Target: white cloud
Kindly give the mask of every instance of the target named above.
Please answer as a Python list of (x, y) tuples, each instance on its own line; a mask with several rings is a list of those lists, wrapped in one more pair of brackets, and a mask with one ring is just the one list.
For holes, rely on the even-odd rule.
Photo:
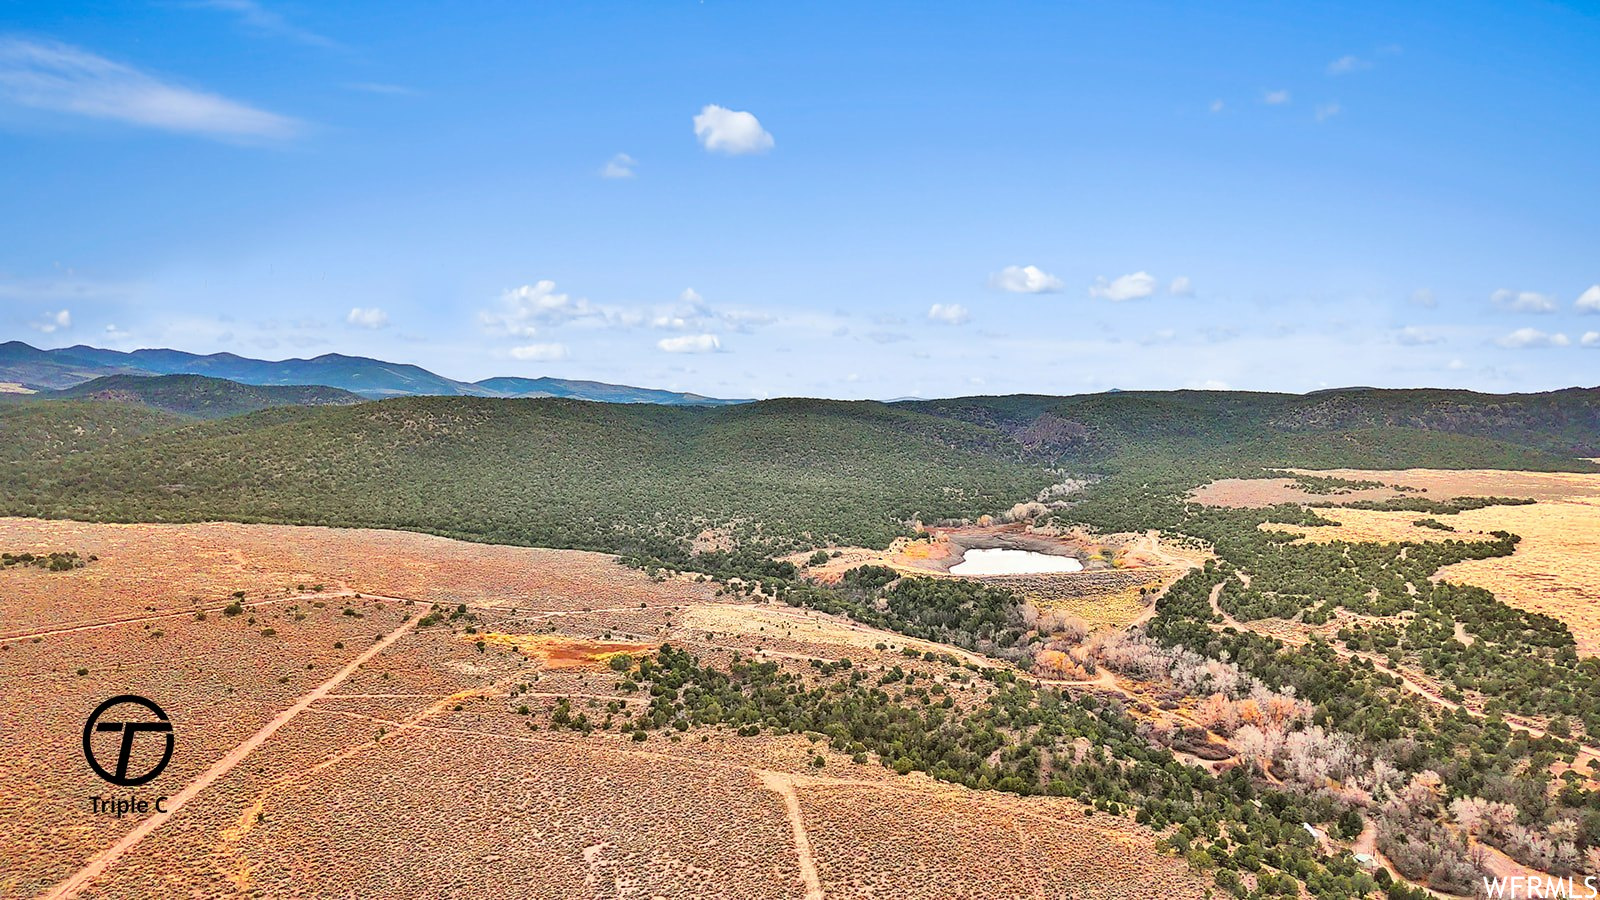
[(1208, 391), (1228, 391), (1232, 389), (1227, 382), (1219, 379), (1207, 379), (1200, 381), (1191, 381), (1186, 384), (1186, 389)]
[(1340, 105), (1337, 101), (1317, 106), (1314, 113), (1316, 121), (1323, 122), (1335, 116), (1339, 115), (1342, 110)]
[(601, 177), (611, 179), (627, 179), (635, 177), (636, 160), (626, 153), (617, 153), (600, 170)]
[(602, 307), (585, 299), (558, 292), (553, 281), (547, 279), (505, 291), (501, 298), (505, 311), (498, 313), (484, 312), (479, 315), (480, 323), (491, 330), (519, 337), (533, 337), (541, 326), (553, 327), (572, 323), (625, 328), (641, 324), (645, 318), (643, 313), (633, 310)]
[(60, 330), (69, 329), (72, 325), (72, 319), (70, 311), (65, 309), (54, 312), (48, 312), (39, 319), (31, 323), (31, 327), (42, 333), (50, 334)]
[(0, 99), (19, 106), (116, 121), (149, 128), (222, 139), (288, 139), (303, 130), (301, 122), (215, 95), (169, 84), (138, 70), (66, 44), (34, 42), (11, 38), (0, 39)]
[(1588, 313), (1600, 313), (1600, 284), (1594, 284), (1587, 289), (1576, 300), (1575, 307), (1578, 311)]
[(1060, 291), (1064, 286), (1062, 280), (1032, 265), (1020, 266), (1012, 265), (991, 276), (990, 283), (992, 287), (1012, 293), (1043, 293)]
[(1545, 313), (1554, 312), (1557, 307), (1556, 301), (1551, 297), (1531, 291), (1514, 291), (1507, 289), (1498, 289), (1491, 296), (1491, 301), (1497, 306), (1511, 311)]
[(1533, 328), (1525, 327), (1514, 331), (1500, 338), (1495, 342), (1503, 347), (1515, 349), (1569, 346), (1570, 342), (1566, 335), (1560, 333), (1548, 334)]
[(657, 342), (658, 348), (663, 351), (673, 353), (703, 353), (714, 352), (720, 349), (720, 339), (714, 334), (701, 334), (699, 335), (686, 335), (662, 339)]
[(1398, 330), (1395, 334), (1396, 343), (1407, 346), (1418, 346), (1438, 343), (1443, 339), (1417, 326), (1407, 326)]
[(389, 323), (389, 317), (386, 311), (376, 307), (364, 308), (357, 307), (350, 310), (345, 321), (351, 326), (369, 329), (380, 329), (386, 327)]
[(557, 343), (537, 343), (512, 348), (509, 353), (514, 359), (532, 361), (555, 361), (567, 358), (568, 354), (567, 348), (563, 344)]
[(1366, 70), (1372, 68), (1373, 63), (1353, 55), (1346, 55), (1334, 61), (1328, 65), (1326, 70), (1328, 75), (1343, 75)]
[(1263, 96), (1263, 102), (1269, 105), (1282, 105), (1291, 102), (1291, 93), (1286, 89), (1282, 89), (1265, 92)]
[(309, 45), (337, 49), (338, 43), (324, 36), (294, 25), (277, 12), (265, 8), (253, 0), (194, 0), (194, 6), (234, 13), (245, 28), (263, 35), (287, 38)]
[(1580, 344), (1585, 347), (1600, 347), (1600, 331), (1588, 331), (1583, 334), (1580, 340)]
[(764, 153), (775, 145), (771, 134), (764, 129), (754, 115), (746, 111), (737, 111), (713, 104), (707, 104), (693, 120), (695, 134), (705, 148), (709, 151), (733, 155)]
[(762, 311), (714, 306), (692, 288), (685, 289), (672, 304), (615, 306), (599, 304), (558, 290), (555, 282), (545, 279), (502, 292), (500, 309), (483, 310), (478, 315), (478, 321), (488, 332), (520, 338), (530, 338), (543, 333), (545, 329), (573, 328), (624, 330), (647, 326), (652, 328), (711, 337), (720, 333), (735, 332), (747, 333), (779, 321), (775, 316)]
[(963, 306), (959, 304), (945, 304), (935, 303), (929, 309), (927, 315), (928, 319), (952, 325), (959, 325), (964, 324), (970, 320), (969, 311)]
[(1178, 276), (1171, 281), (1168, 288), (1168, 293), (1174, 296), (1187, 297), (1192, 296), (1194, 292), (1191, 280), (1188, 276)]
[(1147, 297), (1154, 293), (1157, 286), (1155, 278), (1144, 271), (1121, 276), (1109, 282), (1102, 277), (1089, 290), (1091, 296), (1103, 298), (1118, 302)]
[(1437, 305), (1437, 299), (1433, 290), (1426, 288), (1422, 288), (1413, 292), (1410, 297), (1410, 302), (1414, 305), (1425, 308), (1435, 308)]
[(667, 330), (710, 332), (716, 330), (729, 330), (741, 332), (751, 332), (755, 326), (770, 324), (775, 318), (768, 314), (749, 310), (719, 309), (712, 306), (694, 288), (687, 288), (680, 294), (676, 304), (668, 307), (658, 307), (650, 319), (650, 327)]
[(1214, 99), (1209, 105), (1209, 111), (1214, 114), (1223, 112), (1225, 108), (1225, 102), (1221, 99)]

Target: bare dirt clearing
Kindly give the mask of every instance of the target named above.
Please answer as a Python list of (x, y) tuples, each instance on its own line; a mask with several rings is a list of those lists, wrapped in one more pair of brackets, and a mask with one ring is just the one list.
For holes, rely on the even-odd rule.
[[(1103, 896), (1145, 896), (1154, 885), (1199, 897), (1203, 879), (1155, 849), (1155, 835), (1123, 818), (1087, 817), (1075, 802), (969, 790), (851, 760), (799, 735), (744, 737), (713, 729), (653, 733), (642, 743), (616, 731), (554, 731), (546, 724), (557, 707), (597, 719), (650, 701), (622, 690), (608, 660), (671, 642), (715, 662), (753, 653), (804, 675), (813, 661), (851, 657), (864, 666), (898, 665), (937, 680), (975, 659), (962, 651), (858, 626), (834, 616), (716, 595), (716, 585), (684, 579), (655, 580), (600, 554), (475, 545), (415, 534), (249, 525), (129, 526), (0, 519), (0, 545), (9, 550), (68, 549), (101, 557), (86, 570), (4, 572), (0, 729), (11, 743), (0, 781), (0, 893), (6, 896), (263, 896), (704, 897), (948, 896), (956, 883), (973, 896), (1059, 896), (1067, 885), (1103, 879)], [(85, 766), (78, 740), (84, 715), (103, 697), (130, 691), (158, 700), (175, 722), (177, 751), (167, 771), (136, 794), (183, 799), (164, 817), (92, 816), (87, 799), (114, 793)], [(938, 650), (952, 661), (909, 660), (897, 650), (908, 643)], [(1002, 882), (972, 876), (1003, 871)]]

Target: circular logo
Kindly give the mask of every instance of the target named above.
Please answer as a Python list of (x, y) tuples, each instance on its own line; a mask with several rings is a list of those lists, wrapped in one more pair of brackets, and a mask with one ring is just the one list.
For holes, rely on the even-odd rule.
[[(163, 710), (153, 702), (143, 697), (129, 694), (115, 696), (103, 702), (91, 713), (83, 728), (83, 747), (85, 758), (94, 772), (107, 782), (126, 787), (138, 786), (154, 779), (164, 770), (173, 753), (174, 739), (172, 724)], [(134, 746), (140, 735), (147, 733), (161, 734), (165, 743), (159, 762), (142, 774), (129, 776), (128, 769)], [(114, 769), (110, 771), (96, 758), (91, 737), (96, 733), (120, 733), (121, 737)], [(124, 704), (141, 707), (155, 718), (154, 722), (147, 717), (128, 720), (100, 721), (106, 711)]]

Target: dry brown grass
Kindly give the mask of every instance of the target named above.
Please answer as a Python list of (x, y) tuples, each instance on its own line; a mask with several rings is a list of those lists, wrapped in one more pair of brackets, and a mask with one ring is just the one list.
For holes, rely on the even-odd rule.
[[(900, 665), (934, 678), (949, 677), (950, 663), (906, 659), (897, 648), (913, 642), (816, 613), (715, 594), (715, 586), (682, 579), (657, 581), (597, 554), (486, 546), (402, 533), (232, 525), (120, 526), (0, 519), (0, 545), (9, 550), (71, 549), (101, 557), (87, 568), (61, 574), (15, 568), (0, 574), (7, 617), (0, 655), (0, 731), (8, 737), (0, 776), (0, 896), (33, 896), (77, 871), (137, 821), (92, 818), (86, 798), (113, 793), (83, 763), (78, 744), (83, 715), (106, 695), (130, 691), (156, 699), (177, 723), (178, 750), (169, 769), (139, 795), (174, 794), (384, 635), (430, 608), (470, 607), (461, 619), (410, 630), (294, 718), (113, 863), (86, 893), (106, 897), (195, 896), (798, 897), (809, 888), (793, 808), (828, 896), (852, 896), (853, 885), (895, 886), (898, 894), (947, 896), (953, 884), (976, 896), (1052, 896), (1101, 878), (1105, 897), (1157, 883), (1184, 896), (1201, 894), (1200, 879), (1154, 849), (1155, 836), (1122, 820), (1084, 818), (1076, 802), (968, 791), (826, 753), (826, 779), (809, 766), (819, 747), (799, 736), (739, 738), (726, 731), (661, 732), (638, 744), (617, 733), (551, 731), (548, 715), (561, 700), (599, 720), (610, 702), (638, 710), (649, 698), (621, 692), (605, 659), (672, 641), (715, 663), (754, 653), (811, 678), (809, 660), (851, 657), (863, 666)], [(231, 618), (216, 611), (236, 589), (256, 605)], [(990, 688), (978, 680), (958, 700), (965, 707)], [(300, 583), (329, 586), (321, 595), (294, 598)], [(794, 809), (773, 784), (797, 784)]]
[[(1531, 506), (1494, 507), (1466, 512), (1449, 519), (1458, 527), (1507, 529), (1523, 538), (1513, 557), (1467, 561), (1441, 569), (1440, 577), (1483, 586), (1511, 605), (1557, 617), (1572, 629), (1581, 654), (1600, 654), (1600, 496), (1539, 503)], [(1600, 476), (1593, 476), (1600, 495)]]
[[(1600, 654), (1600, 474), (1485, 471), (1408, 470), (1400, 471), (1334, 470), (1311, 473), (1357, 480), (1369, 479), (1421, 489), (1408, 495), (1443, 500), (1466, 496), (1526, 497), (1539, 501), (1531, 505), (1486, 507), (1454, 515), (1430, 516), (1457, 530), (1449, 532), (1413, 525), (1426, 514), (1328, 508), (1317, 512), (1342, 526), (1305, 528), (1277, 525), (1266, 527), (1304, 534), (1308, 541), (1412, 541), (1480, 538), (1495, 530), (1511, 531), (1523, 539), (1511, 557), (1467, 561), (1441, 570), (1438, 577), (1483, 586), (1511, 605), (1557, 617), (1572, 629), (1581, 654)], [(1351, 494), (1317, 498), (1345, 503)]]
[(1081, 805), (1044, 798), (1003, 798), (919, 779), (903, 784), (801, 778), (797, 784), (826, 897), (960, 898), (1093, 896), (1106, 898), (1147, 896), (1158, 885), (1162, 896), (1199, 899), (1206, 892), (1179, 858), (1154, 854), (1152, 836), (1123, 819), (1085, 814)]
[[(1306, 474), (1358, 480), (1367, 479), (1417, 489), (1408, 495), (1443, 500), (1465, 496), (1525, 497), (1541, 501), (1552, 501), (1600, 494), (1600, 475), (1583, 473), (1529, 472), (1498, 470), (1449, 470), (1415, 469), (1386, 471), (1372, 470), (1336, 469), (1332, 470), (1292, 470)], [(1340, 502), (1353, 499), (1353, 495), (1331, 495), (1324, 498)]]
[[(1339, 494), (1312, 494), (1302, 490), (1294, 479), (1284, 477), (1251, 479), (1237, 478), (1223, 479), (1206, 484), (1190, 492), (1189, 499), (1204, 505), (1240, 508), (1259, 508), (1283, 503), (1350, 502), (1360, 500), (1385, 500), (1402, 494), (1389, 488), (1378, 488), (1355, 490)], [(1342, 476), (1355, 480), (1353, 476)]]
[[(1282, 531), (1302, 535), (1304, 541), (1319, 543), (1342, 541), (1353, 543), (1416, 542), (1452, 540), (1494, 540), (1488, 533), (1467, 529), (1454, 516), (1440, 515), (1427, 516), (1423, 513), (1335, 508), (1318, 508), (1315, 513), (1340, 524), (1325, 526), (1305, 526), (1268, 523), (1259, 526), (1264, 530)], [(1417, 520), (1425, 517), (1434, 519), (1458, 529), (1453, 532), (1416, 525)]]

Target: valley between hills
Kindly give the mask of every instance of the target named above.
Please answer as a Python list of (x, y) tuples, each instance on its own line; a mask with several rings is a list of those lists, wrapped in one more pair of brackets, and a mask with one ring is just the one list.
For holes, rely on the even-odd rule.
[[(1470, 896), (1485, 874), (1582, 878), (1600, 868), (1599, 506), (1600, 400), (1595, 390), (1512, 396), (1364, 390), (1308, 395), (1181, 392), (875, 403), (785, 400), (712, 407), (595, 404), (569, 400), (435, 397), (268, 406), (221, 414), (232, 387), (149, 381), (112, 396), (13, 398), (0, 405), (0, 587), (5, 729), (15, 750), (0, 769), (0, 891), (9, 896), (278, 896), (314, 883), (320, 895), (686, 897), (1298, 896)], [(119, 692), (151, 697), (172, 717), (177, 751), (158, 780), (126, 792), (168, 802), (145, 816), (89, 814), (89, 799), (116, 794), (83, 765), (79, 722), (100, 699)], [(1072, 559), (1069, 571), (962, 576), (951, 572), (975, 549)]]

